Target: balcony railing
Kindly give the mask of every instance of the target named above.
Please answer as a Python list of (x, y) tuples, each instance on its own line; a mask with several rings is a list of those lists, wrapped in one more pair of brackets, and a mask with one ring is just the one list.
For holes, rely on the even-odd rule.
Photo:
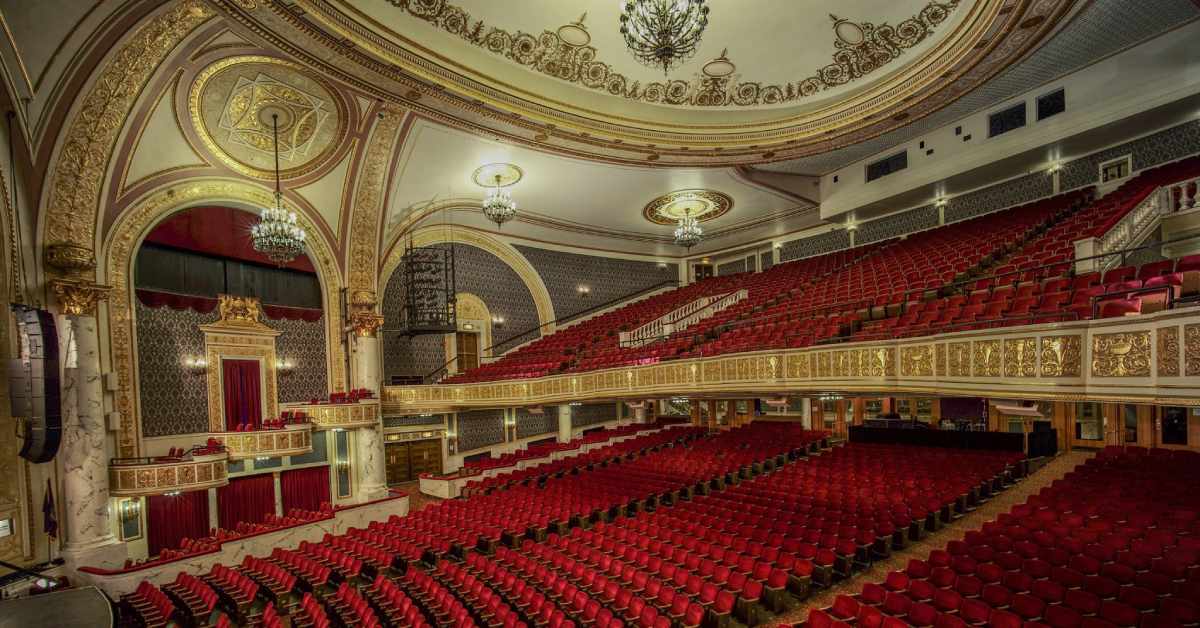
[(224, 432), (210, 433), (210, 437), (225, 447), (231, 460), (261, 457), (280, 457), (306, 454), (312, 452), (312, 423), (287, 424), (283, 428), (243, 432)]
[(109, 471), (110, 477), (109, 492), (112, 497), (135, 497), (187, 491), (203, 490), (228, 485), (227, 463), (230, 457), (227, 452), (206, 454), (190, 454), (180, 457), (135, 458), (113, 459), (110, 463)]

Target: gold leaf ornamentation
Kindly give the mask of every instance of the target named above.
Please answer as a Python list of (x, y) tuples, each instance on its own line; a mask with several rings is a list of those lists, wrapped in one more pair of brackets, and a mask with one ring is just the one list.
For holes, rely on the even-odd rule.
[(1191, 324), (1185, 326), (1184, 330), (1185, 346), (1185, 355), (1186, 359), (1185, 372), (1188, 377), (1200, 376), (1200, 324)]
[(1157, 374), (1161, 377), (1172, 377), (1180, 375), (1179, 328), (1175, 326), (1161, 328), (1157, 329)]
[(1035, 338), (1004, 339), (1004, 377), (1035, 377), (1037, 373), (1037, 344)]
[(948, 350), (949, 356), (949, 375), (955, 377), (969, 377), (971, 374), (971, 346), (970, 342), (954, 342), (949, 344)]
[(1092, 349), (1092, 375), (1099, 377), (1145, 377), (1150, 375), (1151, 331), (1143, 331), (1097, 334), (1093, 336)]
[(1081, 363), (1081, 338), (1075, 334), (1067, 336), (1045, 336), (1040, 339), (1041, 365), (1041, 376), (1046, 377), (1080, 377), (1082, 370)]
[(999, 377), (1001, 373), (1001, 340), (982, 340), (973, 342), (973, 354), (972, 363), (975, 376), (990, 377)]
[(902, 377), (930, 377), (934, 376), (933, 363), (933, 349), (931, 345), (903, 346), (900, 352), (901, 362), (900, 373)]

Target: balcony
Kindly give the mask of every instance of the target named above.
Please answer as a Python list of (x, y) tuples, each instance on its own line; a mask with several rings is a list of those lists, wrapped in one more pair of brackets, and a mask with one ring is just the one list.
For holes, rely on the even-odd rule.
[(351, 429), (363, 427), (372, 427), (378, 424), (381, 416), (379, 399), (373, 398), (346, 403), (289, 404), (280, 408), (285, 412), (302, 413), (318, 429)]
[(306, 454), (312, 452), (312, 423), (286, 424), (283, 428), (241, 432), (218, 432), (209, 434), (210, 438), (226, 448), (230, 460), (237, 460), (261, 457), (280, 457)]
[(190, 453), (180, 457), (128, 458), (113, 459), (110, 463), (109, 474), (109, 492), (112, 497), (134, 497), (160, 495), (165, 493), (202, 490), (228, 485), (227, 463), (230, 457), (226, 451), (213, 453)]

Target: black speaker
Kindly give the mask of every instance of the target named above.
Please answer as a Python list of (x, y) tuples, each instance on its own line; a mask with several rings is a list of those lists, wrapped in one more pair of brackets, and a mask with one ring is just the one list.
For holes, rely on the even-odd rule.
[(19, 345), (19, 357), (10, 360), (8, 372), (12, 417), (24, 422), (23, 442), (20, 455), (31, 462), (42, 463), (52, 460), (59, 449), (61, 437), (61, 413), (58, 336), (53, 315), (47, 311), (14, 305)]

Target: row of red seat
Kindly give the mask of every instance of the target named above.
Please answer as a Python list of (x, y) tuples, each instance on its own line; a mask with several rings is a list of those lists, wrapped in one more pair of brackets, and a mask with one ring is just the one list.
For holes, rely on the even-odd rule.
[(929, 555), (928, 561), (912, 560), (905, 571), (890, 573), (883, 583), (866, 583), (858, 596), (839, 596), (831, 607), (811, 612), (808, 623), (816, 628), (852, 624), (865, 626), (896, 625), (955, 627), (986, 624), (1003, 628), (1142, 628), (1193, 625), (1200, 621), (1200, 481), (1190, 472), (1200, 467), (1200, 454), (1184, 451), (1109, 448), (1007, 513)]
[(463, 604), (449, 589), (424, 571), (417, 569), (408, 569), (402, 578), (408, 589), (408, 593), (428, 605), (431, 611), (437, 616), (439, 625), (457, 628), (472, 628), (477, 625), (467, 608)]
[(527, 628), (527, 624), (503, 596), (465, 569), (444, 559), (439, 559), (433, 575), (450, 588), (462, 599), (490, 626), (506, 628)]
[(413, 603), (412, 599), (391, 579), (380, 573), (375, 578), (371, 585), (365, 589), (365, 595), (377, 609), (381, 611), (388, 623), (413, 628), (425, 628), (430, 625), (421, 608)]

